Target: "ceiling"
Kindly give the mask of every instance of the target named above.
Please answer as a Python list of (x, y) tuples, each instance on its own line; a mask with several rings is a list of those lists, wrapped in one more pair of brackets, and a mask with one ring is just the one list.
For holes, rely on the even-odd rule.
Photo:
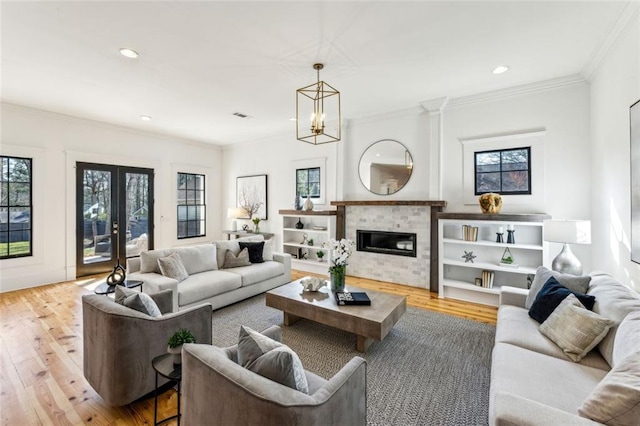
[[(626, 2), (606, 1), (535, 2), (385, 1), (236, 1), (220, 2), (156, 1), (1, 2), (1, 100), (6, 102), (202, 142), (224, 145), (264, 139), (273, 136), (295, 138), (295, 124), (288, 119), (295, 115), (295, 90), (316, 81), (313, 62), (326, 64), (320, 78), (341, 91), (343, 119), (350, 119), (419, 106), (420, 102), (444, 96), (458, 97), (575, 74), (590, 66), (623, 13)], [(137, 59), (124, 58), (118, 51), (124, 46), (140, 52)], [(491, 71), (500, 63), (510, 66), (509, 72), (495, 76)], [(244, 119), (232, 115), (236, 111), (251, 117)], [(152, 117), (152, 121), (141, 121), (142, 114)]]

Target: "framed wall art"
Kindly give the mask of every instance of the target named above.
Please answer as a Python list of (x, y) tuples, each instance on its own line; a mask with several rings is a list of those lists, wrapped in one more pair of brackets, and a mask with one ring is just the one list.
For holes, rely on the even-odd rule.
[(257, 175), (237, 177), (236, 188), (237, 207), (241, 207), (247, 212), (246, 219), (258, 217), (262, 220), (267, 220), (268, 207), (267, 206), (267, 174), (263, 175)]
[(630, 176), (631, 180), (630, 184), (631, 194), (631, 259), (633, 262), (640, 263), (640, 100), (630, 106), (630, 156), (631, 160), (630, 169)]

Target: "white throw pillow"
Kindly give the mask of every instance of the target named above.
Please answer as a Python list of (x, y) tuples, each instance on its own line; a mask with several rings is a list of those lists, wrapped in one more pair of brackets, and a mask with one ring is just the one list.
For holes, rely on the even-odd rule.
[(132, 290), (120, 285), (116, 285), (115, 292), (115, 302), (153, 317), (158, 317), (162, 316), (160, 310), (154, 300), (147, 294)]
[(578, 362), (604, 338), (614, 322), (586, 309), (575, 295), (569, 294), (551, 314), (539, 327), (539, 331), (559, 346), (572, 361)]
[(610, 426), (637, 426), (640, 422), (640, 351), (627, 357), (617, 366), (611, 370), (595, 388), (578, 409), (579, 415)]
[(172, 278), (180, 282), (185, 280), (189, 275), (186, 270), (184, 265), (178, 253), (172, 253), (172, 254), (163, 258), (158, 259), (158, 264), (162, 275)]

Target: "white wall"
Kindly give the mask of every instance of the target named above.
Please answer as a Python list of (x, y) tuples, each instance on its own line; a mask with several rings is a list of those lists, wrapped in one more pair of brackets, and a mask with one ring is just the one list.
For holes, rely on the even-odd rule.
[[(445, 108), (443, 124), (443, 198), (448, 204), (445, 211), (464, 212), (480, 212), (479, 204), (465, 205), (463, 197), (463, 150), (461, 140), (520, 133), (536, 130), (545, 129), (544, 144), (544, 184), (542, 189), (544, 202), (540, 204), (509, 204), (509, 197), (503, 197), (502, 212), (547, 213), (556, 218), (591, 219), (591, 156), (589, 144), (589, 88), (587, 84), (580, 84), (569, 87), (452, 108)], [(572, 249), (582, 262), (585, 271), (591, 271), (590, 246), (573, 246)], [(551, 258), (560, 251), (561, 246), (554, 243), (549, 245)]]
[[(2, 104), (1, 154), (32, 157), (34, 162), (33, 191), (33, 256), (28, 258), (6, 259), (0, 261), (0, 291), (7, 291), (62, 281), (75, 278), (75, 161), (153, 168), (155, 172), (155, 247), (166, 247), (214, 240), (220, 235), (221, 213), (221, 151), (219, 147), (146, 133), (92, 121)], [(206, 173), (207, 197), (207, 237), (178, 241), (176, 235), (176, 171)]]
[(640, 17), (637, 15), (628, 28), (618, 38), (594, 74), (591, 80), (591, 134), (593, 163), (592, 182), (592, 251), (594, 268), (611, 273), (624, 283), (640, 291), (640, 266), (630, 261), (630, 149), (629, 106), (640, 98)]

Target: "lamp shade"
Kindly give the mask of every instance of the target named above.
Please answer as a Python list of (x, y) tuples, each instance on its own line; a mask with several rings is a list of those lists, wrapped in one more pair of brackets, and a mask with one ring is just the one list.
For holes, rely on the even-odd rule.
[(544, 220), (544, 241), (573, 244), (590, 244), (591, 242), (590, 221), (582, 220)]
[(234, 208), (228, 208), (228, 212), (227, 217), (230, 218), (237, 219), (241, 218), (245, 218), (248, 216), (246, 210), (240, 207), (236, 207)]

